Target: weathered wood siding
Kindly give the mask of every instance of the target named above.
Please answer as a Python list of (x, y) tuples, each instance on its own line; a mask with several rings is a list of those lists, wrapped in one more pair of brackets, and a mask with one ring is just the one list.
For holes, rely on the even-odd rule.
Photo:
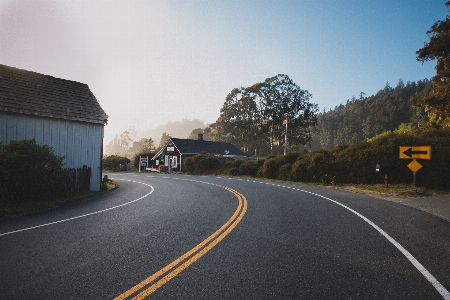
[(103, 141), (104, 127), (100, 124), (66, 121), (58, 119), (43, 118), (25, 115), (11, 114), (7, 114), (0, 112), (0, 141), (5, 145), (12, 140), (35, 139), (37, 143), (42, 145), (46, 144), (53, 148), (54, 153), (59, 156), (66, 156), (65, 163), (65, 167), (70, 168), (82, 168), (84, 164), (91, 168), (92, 172), (91, 181), (91, 190), (96, 191), (100, 190), (101, 176), (101, 160)]

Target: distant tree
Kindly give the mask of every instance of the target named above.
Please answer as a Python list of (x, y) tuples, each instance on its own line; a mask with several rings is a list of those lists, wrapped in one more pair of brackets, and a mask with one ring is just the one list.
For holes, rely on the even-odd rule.
[(404, 81), (400, 78), (399, 80), (396, 88), (398, 88), (403, 89), (405, 86)]
[(156, 149), (154, 142), (152, 138), (142, 138), (140, 141), (134, 142), (132, 147), (130, 147), (129, 152), (130, 154), (135, 155), (138, 153), (149, 152), (155, 151)]
[(130, 156), (130, 146), (133, 142), (129, 135), (129, 131), (124, 131), (120, 136), (116, 135), (115, 138), (108, 143), (105, 148), (105, 152), (109, 154), (111, 154), (123, 156)]
[(139, 152), (151, 152), (156, 150), (156, 148), (154, 142), (152, 138), (142, 138), (140, 141), (141, 147), (140, 145)]
[(161, 149), (165, 144), (168, 140), (169, 139), (171, 138), (171, 135), (166, 133), (165, 131), (162, 135), (158, 148), (159, 149)]
[[(430, 36), (430, 40), (423, 48), (416, 51), (417, 56), (417, 60), (423, 63), (426, 61), (436, 60), (436, 76), (432, 77), (433, 87), (433, 93), (422, 98), (417, 104), (417, 106), (425, 108), (429, 115), (432, 125), (440, 127), (438, 126), (450, 127), (450, 40), (450, 17), (448, 14), (445, 20), (438, 21), (426, 32)], [(445, 5), (448, 9), (450, 6), (450, 1), (446, 1)]]
[(203, 140), (210, 141), (211, 139), (210, 135), (211, 129), (208, 127), (204, 129), (200, 128), (194, 129), (187, 138), (188, 139), (196, 140), (198, 139), (198, 135), (199, 133), (203, 134)]
[(389, 83), (388, 81), (385, 86), (384, 91), (386, 93), (390, 92), (392, 89), (392, 88)]

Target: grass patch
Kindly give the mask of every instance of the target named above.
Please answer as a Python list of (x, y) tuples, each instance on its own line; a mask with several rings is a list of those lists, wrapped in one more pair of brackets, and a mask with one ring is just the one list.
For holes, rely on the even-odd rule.
[(324, 185), (317, 183), (301, 182), (283, 181), (275, 179), (259, 178), (248, 176), (236, 176), (236, 177), (249, 179), (256, 180), (262, 180), (276, 182), (287, 182), (292, 184), (305, 185), (326, 186), (332, 188), (342, 189), (347, 190), (358, 193), (375, 194), (380, 196), (391, 197), (424, 197), (450, 194), (450, 190), (444, 190), (432, 189), (423, 187), (415, 186), (415, 187), (410, 184), (389, 184), (389, 188), (386, 188), (384, 184), (346, 184), (328, 185)]
[(344, 189), (356, 192), (376, 194), (381, 196), (404, 197), (424, 197), (438, 195), (442, 195), (450, 193), (450, 191), (425, 188), (423, 187), (413, 186), (409, 184), (389, 184), (389, 188), (386, 188), (384, 184), (374, 184), (370, 185), (366, 184), (348, 184), (344, 185), (337, 185), (332, 187)]
[(106, 188), (99, 192), (92, 191), (86, 192), (82, 192), (63, 197), (48, 200), (44, 200), (37, 202), (26, 202), (18, 204), (0, 204), (0, 219), (3, 219), (11, 217), (20, 215), (27, 214), (39, 211), (58, 207), (65, 204), (78, 201), (95, 196), (108, 191), (115, 189), (117, 185), (111, 181), (106, 183)]

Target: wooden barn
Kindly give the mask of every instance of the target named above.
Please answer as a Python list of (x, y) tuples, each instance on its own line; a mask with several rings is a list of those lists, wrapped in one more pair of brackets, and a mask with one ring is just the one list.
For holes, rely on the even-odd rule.
[(82, 168), (86, 166), (91, 169), (90, 189), (94, 191), (100, 190), (101, 178), (101, 165), (104, 130), (108, 117), (100, 106), (87, 84), (56, 78), (50, 76), (6, 66), (0, 64), (0, 142), (6, 145), (12, 140), (35, 139), (38, 144), (51, 146), (55, 154), (59, 156), (65, 156), (65, 168)]
[(179, 172), (185, 172), (184, 161), (185, 159), (203, 152), (216, 156), (220, 160), (222, 164), (230, 160), (238, 158), (246, 158), (249, 156), (230, 143), (215, 142), (203, 140), (203, 135), (199, 134), (197, 140), (188, 139), (170, 138), (162, 148), (157, 153), (152, 159), (153, 167), (156, 168), (163, 166), (169, 167), (171, 170)]

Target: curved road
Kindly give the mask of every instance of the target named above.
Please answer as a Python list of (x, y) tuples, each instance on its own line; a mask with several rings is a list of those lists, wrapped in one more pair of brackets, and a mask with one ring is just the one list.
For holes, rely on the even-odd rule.
[(84, 201), (31, 215), (11, 219), (0, 223), (0, 299), (129, 299), (135, 298), (174, 299), (450, 299), (450, 222), (409, 207), (364, 195), (319, 187), (246, 179), (177, 175), (114, 173), (109, 175), (120, 185), (118, 189)]

